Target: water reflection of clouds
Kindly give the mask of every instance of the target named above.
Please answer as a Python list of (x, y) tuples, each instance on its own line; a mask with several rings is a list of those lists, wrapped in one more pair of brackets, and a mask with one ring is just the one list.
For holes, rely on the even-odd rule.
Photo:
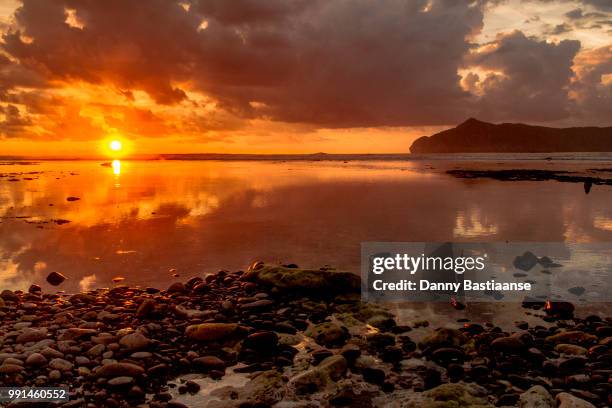
[(464, 211), (458, 211), (456, 216), (455, 227), (453, 231), (453, 236), (460, 238), (474, 238), (478, 237), (485, 238), (491, 236), (496, 235), (498, 231), (498, 227), (488, 222), (488, 220), (483, 215), (480, 209), (474, 208), (466, 212)]
[[(610, 191), (601, 189), (586, 197), (579, 186), (563, 183), (502, 183), (493, 181), (469, 183), (418, 167), (394, 163), (354, 164), (315, 162), (272, 163), (262, 162), (123, 162), (120, 177), (97, 163), (42, 163), (45, 172), (38, 180), (0, 185), (0, 214), (27, 214), (43, 219), (66, 218), (72, 222), (64, 225), (44, 224), (42, 230), (19, 219), (4, 219), (0, 225), (0, 250), (11, 274), (0, 278), (5, 285), (24, 288), (23, 283), (44, 283), (44, 274), (56, 269), (72, 277), (61, 288), (78, 291), (83, 278), (88, 286), (95, 275), (95, 285), (111, 286), (113, 276), (126, 276), (126, 283), (164, 286), (172, 278), (167, 272), (169, 268), (179, 268), (182, 276), (207, 272), (222, 268), (240, 269), (254, 259), (291, 262), (316, 267), (326, 264), (357, 271), (359, 267), (359, 246), (362, 241), (532, 240), (562, 241), (576, 230), (587, 240), (612, 240), (612, 230), (599, 228), (597, 219), (610, 219)], [(82, 199), (68, 204), (65, 199), (72, 194)], [(45, 271), (35, 268), (38, 261), (47, 264)], [(6, 209), (6, 203), (13, 203), (14, 209)], [(115, 187), (118, 176), (121, 180), (120, 187)], [(79, 175), (68, 176), (71, 170)]]

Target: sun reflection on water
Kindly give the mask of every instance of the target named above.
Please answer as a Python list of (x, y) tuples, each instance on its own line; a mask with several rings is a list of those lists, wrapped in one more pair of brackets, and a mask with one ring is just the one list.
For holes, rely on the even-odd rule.
[(112, 163), (113, 174), (118, 175), (122, 174), (121, 173), (121, 161), (119, 160), (113, 160)]

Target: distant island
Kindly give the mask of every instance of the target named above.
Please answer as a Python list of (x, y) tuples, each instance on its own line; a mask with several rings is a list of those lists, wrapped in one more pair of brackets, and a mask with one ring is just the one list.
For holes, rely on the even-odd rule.
[(554, 128), (516, 123), (493, 124), (471, 118), (454, 128), (443, 131), (430, 136), (424, 136), (414, 141), (410, 148), (410, 152), (414, 154), (441, 153), (536, 153), (559, 152), (612, 152), (612, 127), (588, 127)]

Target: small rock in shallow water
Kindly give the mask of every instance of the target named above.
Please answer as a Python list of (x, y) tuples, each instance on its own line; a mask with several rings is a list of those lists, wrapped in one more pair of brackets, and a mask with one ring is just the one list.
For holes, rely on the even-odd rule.
[(577, 286), (579, 287), (573, 287), (568, 289), (567, 291), (572, 294), (578, 296), (580, 296), (585, 293), (586, 289), (583, 287)]
[(271, 353), (269, 352), (275, 351), (279, 340), (278, 336), (275, 332), (269, 331), (262, 331), (251, 334), (245, 338), (242, 346), (259, 352)]
[(54, 286), (58, 286), (66, 280), (66, 278), (63, 274), (56, 272), (50, 272), (46, 279), (48, 283)]
[(168, 293), (183, 293), (187, 291), (186, 287), (185, 286), (182, 282), (176, 282), (172, 284), (171, 284), (169, 288), (167, 290)]
[(514, 259), (513, 264), (515, 268), (525, 271), (531, 270), (538, 263), (538, 259), (531, 251), (526, 251), (522, 256), (518, 256)]
[(193, 360), (193, 364), (197, 367), (207, 372), (212, 370), (216, 370), (223, 371), (225, 368), (225, 362), (219, 358), (214, 356), (202, 356), (204, 357), (199, 357)]

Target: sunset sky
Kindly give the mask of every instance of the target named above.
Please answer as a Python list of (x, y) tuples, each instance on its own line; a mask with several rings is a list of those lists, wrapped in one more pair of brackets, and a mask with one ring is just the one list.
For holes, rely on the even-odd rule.
[(53, 156), (92, 156), (103, 152), (102, 146), (110, 140), (119, 139), (133, 154), (209, 152), (246, 153), (354, 153), (407, 152), (412, 140), (457, 124), (470, 117), (496, 122), (524, 122), (555, 126), (612, 125), (612, 0), (203, 0), (0, 0), (0, 155)]

